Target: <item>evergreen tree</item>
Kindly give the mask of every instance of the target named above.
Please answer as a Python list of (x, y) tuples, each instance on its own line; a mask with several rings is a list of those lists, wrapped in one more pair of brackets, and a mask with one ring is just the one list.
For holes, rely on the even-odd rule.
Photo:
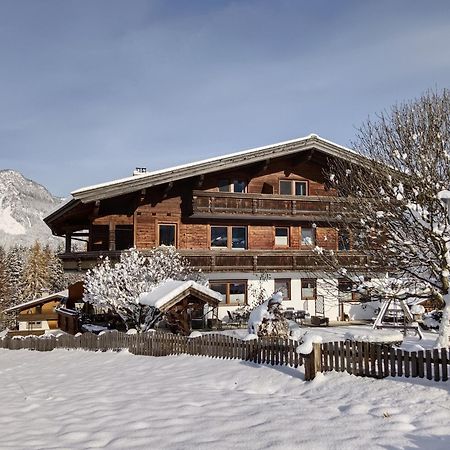
[(10, 301), (10, 286), (9, 279), (6, 266), (6, 253), (2, 247), (0, 247), (0, 312), (9, 307)]
[(47, 245), (44, 249), (44, 256), (49, 274), (48, 290), (53, 293), (60, 291), (66, 288), (68, 283), (67, 282), (64, 275), (64, 271), (62, 263), (60, 259), (54, 251)]
[(16, 245), (10, 249), (7, 255), (5, 263), (6, 274), (9, 288), (9, 305), (13, 306), (19, 303), (22, 299), (22, 274), (24, 267), (27, 252), (24, 247)]
[(21, 280), (23, 300), (29, 300), (41, 296), (45, 290), (49, 290), (50, 286), (50, 274), (48, 265), (49, 263), (49, 255), (41, 246), (37, 241), (30, 250), (22, 273)]

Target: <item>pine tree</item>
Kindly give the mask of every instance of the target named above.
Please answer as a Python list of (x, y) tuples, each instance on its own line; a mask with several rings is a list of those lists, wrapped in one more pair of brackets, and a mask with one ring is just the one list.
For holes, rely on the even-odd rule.
[(50, 275), (48, 266), (49, 260), (49, 256), (47, 252), (43, 250), (40, 244), (37, 241), (30, 250), (22, 273), (21, 280), (23, 300), (29, 300), (41, 296), (43, 292), (49, 289), (50, 285)]
[(67, 287), (67, 282), (65, 279), (63, 266), (61, 261), (58, 257), (56, 253), (47, 245), (44, 249), (44, 256), (49, 274), (49, 280), (47, 288), (51, 292), (58, 292)]
[(22, 275), (26, 258), (27, 251), (24, 247), (16, 245), (10, 249), (6, 257), (5, 266), (9, 289), (9, 304), (13, 306), (19, 303), (22, 299), (22, 292), (23, 288), (22, 284)]
[(10, 286), (9, 279), (6, 266), (6, 253), (2, 247), (0, 247), (0, 312), (9, 307), (10, 305)]

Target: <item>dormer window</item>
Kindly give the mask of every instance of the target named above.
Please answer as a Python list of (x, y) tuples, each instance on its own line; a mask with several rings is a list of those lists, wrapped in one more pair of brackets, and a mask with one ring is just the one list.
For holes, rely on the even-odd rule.
[(280, 180), (279, 191), (280, 195), (289, 195), (304, 196), (308, 195), (308, 184), (306, 181), (286, 180)]
[(246, 192), (247, 185), (246, 181), (239, 179), (235, 179), (231, 180), (227, 179), (221, 179), (223, 180), (219, 180), (218, 184), (219, 192), (227, 192), (242, 193)]

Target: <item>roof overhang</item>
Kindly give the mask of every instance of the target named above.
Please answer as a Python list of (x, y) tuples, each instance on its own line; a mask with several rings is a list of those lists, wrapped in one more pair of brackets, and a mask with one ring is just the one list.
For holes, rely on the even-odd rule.
[(3, 311), (4, 313), (11, 312), (19, 311), (35, 306), (46, 303), (50, 301), (59, 300), (68, 297), (68, 290), (64, 290), (59, 292), (47, 295), (40, 298), (34, 299), (30, 301), (9, 308)]
[(161, 170), (150, 172), (79, 189), (72, 192), (72, 199), (45, 217), (44, 221), (48, 224), (77, 206), (81, 203), (87, 203), (119, 196), (162, 184), (244, 166), (250, 164), (312, 150), (317, 150), (330, 157), (343, 159), (353, 163), (364, 165), (369, 161), (355, 151), (322, 138), (314, 134), (302, 138), (251, 149), (219, 157), (212, 158), (192, 163)]
[(357, 161), (364, 158), (354, 151), (321, 138), (316, 135), (311, 135), (303, 138), (248, 150), (219, 157), (157, 171), (151, 172), (80, 189), (72, 192), (73, 198), (80, 200), (84, 203), (113, 197), (153, 186), (204, 174), (230, 169), (249, 164), (312, 149), (317, 149), (330, 156)]

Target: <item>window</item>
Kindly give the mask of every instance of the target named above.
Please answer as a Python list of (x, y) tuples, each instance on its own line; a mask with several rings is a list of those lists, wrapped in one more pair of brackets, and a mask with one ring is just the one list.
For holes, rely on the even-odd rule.
[(246, 192), (246, 189), (247, 185), (246, 181), (239, 179), (235, 179), (231, 180), (227, 179), (221, 179), (223, 180), (219, 180), (218, 184), (219, 192), (227, 192), (242, 193)]
[(174, 246), (176, 246), (176, 224), (159, 224), (159, 245)]
[(35, 308), (35, 314), (42, 314), (42, 305), (37, 305)]
[(301, 296), (302, 300), (315, 300), (316, 298), (316, 280), (314, 279), (302, 279), (301, 282)]
[(275, 246), (283, 246), (288, 247), (289, 245), (289, 228), (287, 227), (275, 227)]
[(211, 226), (211, 248), (228, 248), (236, 250), (243, 250), (247, 248), (247, 228), (242, 226)]
[(228, 233), (228, 229), (227, 227), (217, 226), (211, 226), (211, 247), (220, 248), (227, 248), (228, 246), (228, 239), (227, 241)]
[(28, 330), (32, 330), (41, 329), (42, 327), (42, 322), (40, 321), (32, 321), (28, 322)]
[(346, 251), (350, 250), (350, 235), (348, 230), (338, 230), (338, 250), (342, 251)]
[(134, 243), (134, 238), (133, 225), (116, 225), (115, 230), (115, 246), (116, 250), (125, 250), (133, 247)]
[(279, 191), (280, 195), (290, 195), (303, 196), (308, 195), (307, 189), (308, 185), (307, 181), (284, 180), (280, 180), (280, 187)]
[(289, 279), (275, 279), (274, 282), (275, 292), (282, 292), (284, 301), (292, 299), (291, 298), (291, 280)]
[(244, 281), (210, 281), (210, 288), (219, 293), (223, 295), (223, 300), (222, 304), (231, 305), (247, 305), (247, 283)]
[(353, 285), (352, 281), (345, 279), (338, 279), (338, 285), (339, 299), (341, 302), (360, 301), (361, 296), (360, 294), (356, 292), (352, 292), (353, 286)]
[(232, 237), (232, 248), (235, 249), (246, 249), (247, 243), (246, 234), (246, 227), (231, 227)]
[(301, 245), (306, 246), (314, 246), (315, 244), (315, 229), (311, 227), (302, 227), (301, 232)]
[(218, 184), (219, 192), (230, 192), (230, 185), (229, 180), (219, 180)]
[(233, 185), (232, 183), (233, 191), (233, 192), (238, 193), (244, 193), (246, 190), (246, 182), (242, 180), (233, 180)]

